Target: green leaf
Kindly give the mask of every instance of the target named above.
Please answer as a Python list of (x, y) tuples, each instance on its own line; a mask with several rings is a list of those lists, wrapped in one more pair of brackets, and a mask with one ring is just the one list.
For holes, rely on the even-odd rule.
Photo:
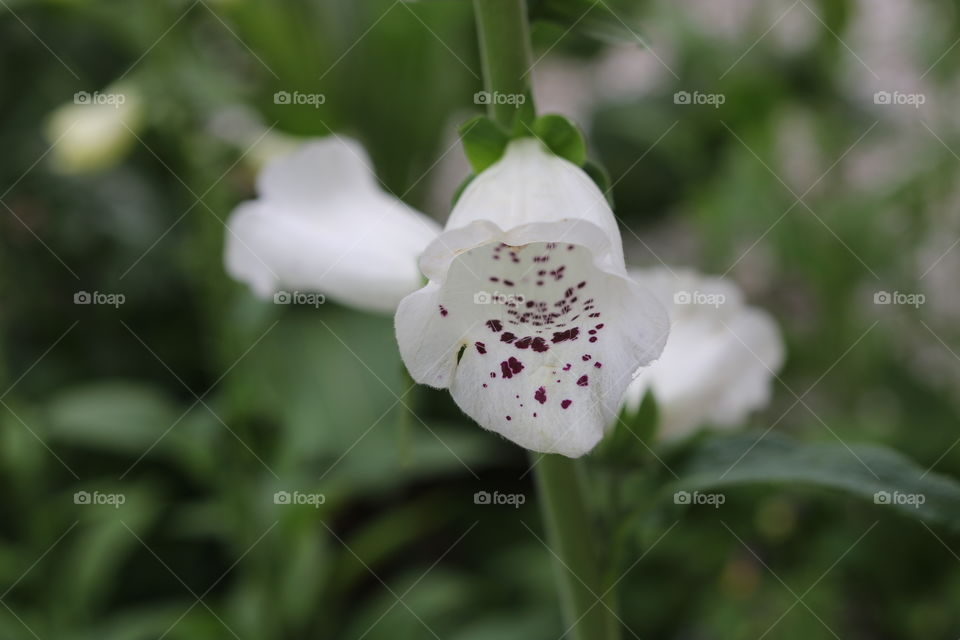
[(532, 21), (543, 21), (558, 25), (562, 30), (561, 38), (567, 36), (571, 31), (575, 34), (580, 34), (597, 41), (609, 44), (640, 43), (640, 24), (631, 24), (631, 7), (626, 1), (618, 2), (611, 0), (538, 0), (531, 4), (530, 17)]
[(785, 437), (752, 433), (707, 438), (696, 444), (684, 463), (678, 469), (680, 480), (666, 488), (671, 495), (676, 491), (714, 490), (743, 485), (802, 485), (838, 491), (873, 502), (881, 508), (922, 520), (943, 524), (960, 531), (960, 483), (949, 477), (929, 472), (897, 452), (878, 445), (864, 444), (850, 446), (828, 443), (802, 443)]
[(84, 446), (122, 451), (141, 452), (155, 441), (178, 418), (174, 401), (153, 385), (124, 381), (99, 381), (67, 389), (54, 396), (46, 406), (46, 417), (51, 436)]
[(507, 134), (495, 123), (485, 116), (477, 116), (461, 125), (458, 130), (464, 149), (465, 154), (474, 172), (479, 173), (493, 164), (502, 156), (509, 141)]
[(538, 118), (534, 121), (532, 130), (535, 136), (545, 143), (548, 148), (555, 154), (568, 160), (578, 166), (582, 166), (586, 161), (586, 145), (583, 135), (575, 125), (562, 115), (550, 114)]

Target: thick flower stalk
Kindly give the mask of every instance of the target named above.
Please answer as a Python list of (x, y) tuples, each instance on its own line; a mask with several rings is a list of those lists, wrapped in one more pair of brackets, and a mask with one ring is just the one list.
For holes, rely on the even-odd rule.
[(641, 372), (627, 391), (625, 403), (628, 410), (635, 410), (648, 390), (652, 391), (660, 413), (658, 437), (664, 440), (675, 440), (689, 435), (703, 425), (727, 429), (741, 425), (749, 413), (769, 403), (773, 378), (783, 365), (785, 355), (783, 341), (775, 321), (766, 311), (745, 305), (742, 291), (729, 279), (701, 275), (689, 269), (631, 269), (633, 278), (655, 293), (667, 309), (671, 319), (671, 333), (660, 359), (652, 366)]
[(530, 450), (579, 457), (596, 446), (620, 409), (622, 396), (635, 372), (658, 357), (666, 341), (669, 326), (665, 311), (655, 297), (627, 276), (617, 223), (600, 190), (581, 168), (552, 154), (535, 138), (523, 138), (510, 142), (502, 158), (475, 178), (457, 202), (443, 233), (429, 244), (419, 264), (429, 284), (402, 300), (396, 314), (397, 337), (403, 360), (416, 382), (449, 389), (457, 405), (479, 424)]
[(275, 158), (260, 172), (257, 182), (258, 199), (240, 204), (228, 219), (225, 254), (226, 269), (231, 276), (248, 284), (258, 296), (268, 297), (281, 288), (322, 293), (339, 302), (367, 310), (392, 313), (402, 297), (422, 285), (415, 260), (440, 230), (435, 222), (379, 188), (367, 154), (357, 142), (339, 136), (310, 141), (291, 154)]

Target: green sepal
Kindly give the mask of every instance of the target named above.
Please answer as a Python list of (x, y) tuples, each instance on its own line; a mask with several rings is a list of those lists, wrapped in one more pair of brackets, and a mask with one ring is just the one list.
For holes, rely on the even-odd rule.
[(458, 187), (455, 192), (453, 196), (451, 204), (451, 208), (456, 205), (461, 196), (469, 184), (476, 178), (476, 174), (469, 174), (464, 180)]
[(532, 133), (539, 139), (556, 155), (565, 159), (578, 166), (584, 165), (586, 161), (586, 145), (584, 137), (579, 128), (564, 116), (557, 114), (548, 114), (538, 118), (533, 122)]
[(639, 467), (650, 454), (659, 419), (659, 413), (656, 401), (651, 391), (647, 390), (637, 410), (633, 411), (622, 410), (617, 422), (596, 450), (596, 456), (616, 466)]
[(458, 129), (465, 154), (474, 172), (478, 174), (496, 162), (502, 156), (509, 141), (509, 136), (494, 122), (486, 116), (477, 116), (462, 124)]
[(614, 205), (613, 196), (609, 174), (603, 166), (596, 162), (588, 159), (582, 168), (593, 181), (604, 195), (612, 209)]

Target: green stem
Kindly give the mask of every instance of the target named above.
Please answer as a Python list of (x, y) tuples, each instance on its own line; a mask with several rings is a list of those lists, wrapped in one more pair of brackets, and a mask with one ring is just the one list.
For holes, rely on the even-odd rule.
[[(529, 74), (532, 67), (529, 28), (524, 0), (474, 0), (474, 4), (486, 90), (491, 94), (523, 95), (532, 111), (532, 103), (529, 81)], [(488, 115), (496, 122), (507, 129), (511, 127), (517, 111), (516, 104), (492, 100), (488, 105)]]
[(564, 627), (569, 630), (565, 637), (575, 640), (615, 640), (620, 637), (620, 628), (615, 614), (612, 589), (609, 594), (604, 584), (600, 550), (593, 535), (593, 522), (587, 506), (583, 469), (579, 462), (559, 455), (544, 455), (537, 464), (534, 457), (537, 488), (550, 546), (557, 559), (555, 570), (564, 616)]

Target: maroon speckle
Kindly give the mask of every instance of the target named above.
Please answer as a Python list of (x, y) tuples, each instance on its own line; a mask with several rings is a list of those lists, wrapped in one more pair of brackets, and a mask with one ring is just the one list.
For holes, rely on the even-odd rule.
[(599, 361), (594, 364), (594, 367), (598, 369), (602, 367), (602, 363), (600, 363)]
[(509, 421), (513, 420), (512, 419), (510, 415), (506, 416), (506, 420)]
[(591, 342), (592, 343), (597, 341), (597, 337), (595, 336), (589, 338), (589, 342)]
[(568, 399), (564, 399), (560, 404), (563, 409), (567, 409), (572, 403), (572, 401)]
[(545, 403), (547, 399), (545, 388), (541, 386), (536, 391), (533, 398), (541, 404)]
[(494, 372), (490, 372), (490, 378), (496, 378), (496, 373)]
[(439, 305), (439, 310), (441, 317), (446, 317), (448, 314), (448, 312), (443, 305)]
[(506, 278), (503, 282), (504, 285), (509, 286), (514, 286), (514, 282), (510, 280), (506, 280)]
[(588, 384), (588, 376), (586, 375), (582, 375), (577, 381), (577, 385), (580, 386), (587, 386)]
[(574, 340), (578, 337), (579, 333), (579, 328), (574, 327), (565, 331), (553, 333), (552, 342), (557, 343), (562, 342), (568, 340)]
[(475, 342), (475, 346), (478, 353), (482, 354), (486, 354), (486, 348), (484, 343), (480, 342)]
[(486, 322), (486, 326), (493, 332), (498, 332), (502, 330), (502, 324), (500, 320), (492, 319)]
[(563, 371), (568, 371), (570, 370), (572, 365), (569, 363), (568, 363), (563, 367)]
[(533, 340), (532, 337), (527, 336), (516, 341), (515, 346), (519, 349), (525, 349), (529, 348)]
[(579, 283), (578, 282), (577, 287), (578, 289), (582, 289), (586, 284), (586, 281), (583, 281)]
[(492, 282), (499, 282), (499, 278), (495, 276), (492, 276), (488, 279)]
[(594, 327), (598, 330), (600, 330), (604, 328), (604, 324), (602, 323), (598, 324)]
[(483, 388), (487, 388), (489, 386), (485, 383), (483, 383), (482, 386)]
[(504, 378), (508, 379), (513, 377), (513, 375), (518, 373), (524, 368), (523, 364), (514, 357), (510, 357), (508, 360), (501, 362), (501, 373)]
[(505, 332), (501, 337), (501, 341), (506, 343), (510, 343), (516, 340), (516, 336), (510, 332)]
[(533, 414), (534, 419), (535, 418), (539, 416), (538, 415), (535, 411)]
[(592, 357), (590, 354), (586, 354), (582, 356), (582, 360), (585, 361), (589, 361)]
[(533, 339), (531, 347), (535, 352), (539, 352), (541, 353), (546, 351), (550, 348), (542, 337), (537, 337)]

